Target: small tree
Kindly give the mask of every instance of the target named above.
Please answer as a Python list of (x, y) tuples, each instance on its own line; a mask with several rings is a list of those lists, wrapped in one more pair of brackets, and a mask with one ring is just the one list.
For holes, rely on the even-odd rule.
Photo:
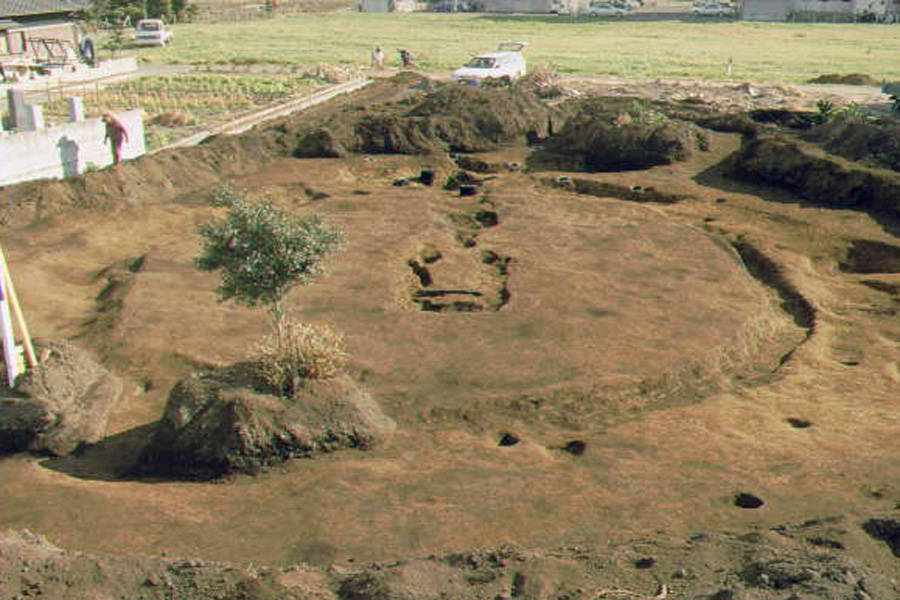
[(195, 261), (196, 267), (206, 271), (221, 270), (222, 281), (217, 290), (221, 300), (231, 300), (252, 308), (260, 304), (266, 307), (275, 336), (275, 346), (280, 349), (288, 344), (283, 298), (295, 285), (311, 283), (322, 271), (321, 261), (325, 254), (335, 249), (343, 237), (341, 233), (322, 224), (318, 217), (294, 218), (268, 201), (250, 202), (227, 188), (216, 191), (216, 204), (228, 207), (228, 212), (222, 219), (200, 227), (198, 231), (205, 239), (202, 253)]
[(110, 25), (110, 31), (109, 36), (103, 47), (110, 51), (114, 58), (117, 51), (121, 49), (125, 44), (126, 40), (125, 29), (125, 13), (118, 9), (114, 9), (105, 15)]

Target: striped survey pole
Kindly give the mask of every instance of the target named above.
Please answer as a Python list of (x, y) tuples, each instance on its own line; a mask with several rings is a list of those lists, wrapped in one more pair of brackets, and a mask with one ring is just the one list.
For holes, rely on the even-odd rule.
[(18, 359), (9, 307), (6, 279), (5, 277), (0, 277), (0, 328), (2, 328), (2, 340), (4, 359), (6, 366), (8, 385), (11, 389), (14, 385), (18, 373)]
[(4, 357), (7, 373), (9, 387), (13, 387), (17, 376), (23, 371), (19, 366), (19, 351), (16, 345), (10, 307), (15, 314), (22, 336), (25, 355), (29, 368), (37, 367), (37, 361), (31, 338), (12, 281), (2, 247), (0, 247), (0, 325)]

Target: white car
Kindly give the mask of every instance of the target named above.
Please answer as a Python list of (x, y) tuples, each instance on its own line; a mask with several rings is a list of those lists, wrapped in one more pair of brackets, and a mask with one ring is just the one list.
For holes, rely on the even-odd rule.
[(594, 17), (613, 16), (623, 16), (628, 13), (628, 8), (627, 8), (621, 4), (609, 2), (593, 2), (584, 12), (585, 15)]
[(142, 19), (136, 23), (135, 38), (135, 45), (141, 45), (164, 46), (171, 42), (173, 35), (172, 31), (167, 29), (164, 22), (160, 19)]
[(501, 42), (497, 50), (480, 54), (471, 58), (466, 64), (452, 72), (452, 79), (456, 82), (472, 85), (480, 85), (489, 79), (507, 79), (512, 82), (526, 73), (526, 63), (521, 51), (526, 46), (524, 42), (510, 42)]
[(730, 4), (718, 2), (697, 2), (692, 7), (692, 13), (697, 16), (734, 16), (734, 9)]

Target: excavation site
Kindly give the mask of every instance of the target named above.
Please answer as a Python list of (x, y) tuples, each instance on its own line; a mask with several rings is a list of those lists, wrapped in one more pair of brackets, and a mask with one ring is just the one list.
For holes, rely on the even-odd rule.
[[(897, 600), (900, 589), (900, 121), (885, 108), (817, 114), (814, 97), (782, 87), (648, 84), (614, 86), (524, 78), (510, 86), (470, 88), (402, 71), (318, 106), (191, 147), (165, 150), (84, 175), (12, 185), (0, 190), (3, 250), (41, 363), (6, 389), (0, 406), (1, 598), (296, 600), (478, 599)], [(204, 228), (226, 214), (225, 196), (267, 203), (295, 217), (316, 217), (341, 235), (318, 277), (287, 292), (282, 305), (291, 322), (334, 330), (346, 348), (340, 368), (273, 383), (253, 360), (270, 328), (265, 309), (220, 299), (221, 273), (199, 268)]]

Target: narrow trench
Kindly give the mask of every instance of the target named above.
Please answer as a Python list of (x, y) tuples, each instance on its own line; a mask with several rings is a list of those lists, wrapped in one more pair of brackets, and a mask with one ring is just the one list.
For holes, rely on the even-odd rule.
[(816, 323), (816, 310), (792, 283), (785, 276), (780, 266), (772, 259), (752, 244), (742, 239), (732, 242), (732, 246), (738, 254), (749, 274), (764, 285), (774, 290), (781, 300), (781, 307), (793, 320), (795, 324), (805, 330), (804, 339), (779, 359), (778, 365), (772, 372), (776, 372), (782, 367), (789, 362), (797, 348), (810, 339), (815, 331)]

